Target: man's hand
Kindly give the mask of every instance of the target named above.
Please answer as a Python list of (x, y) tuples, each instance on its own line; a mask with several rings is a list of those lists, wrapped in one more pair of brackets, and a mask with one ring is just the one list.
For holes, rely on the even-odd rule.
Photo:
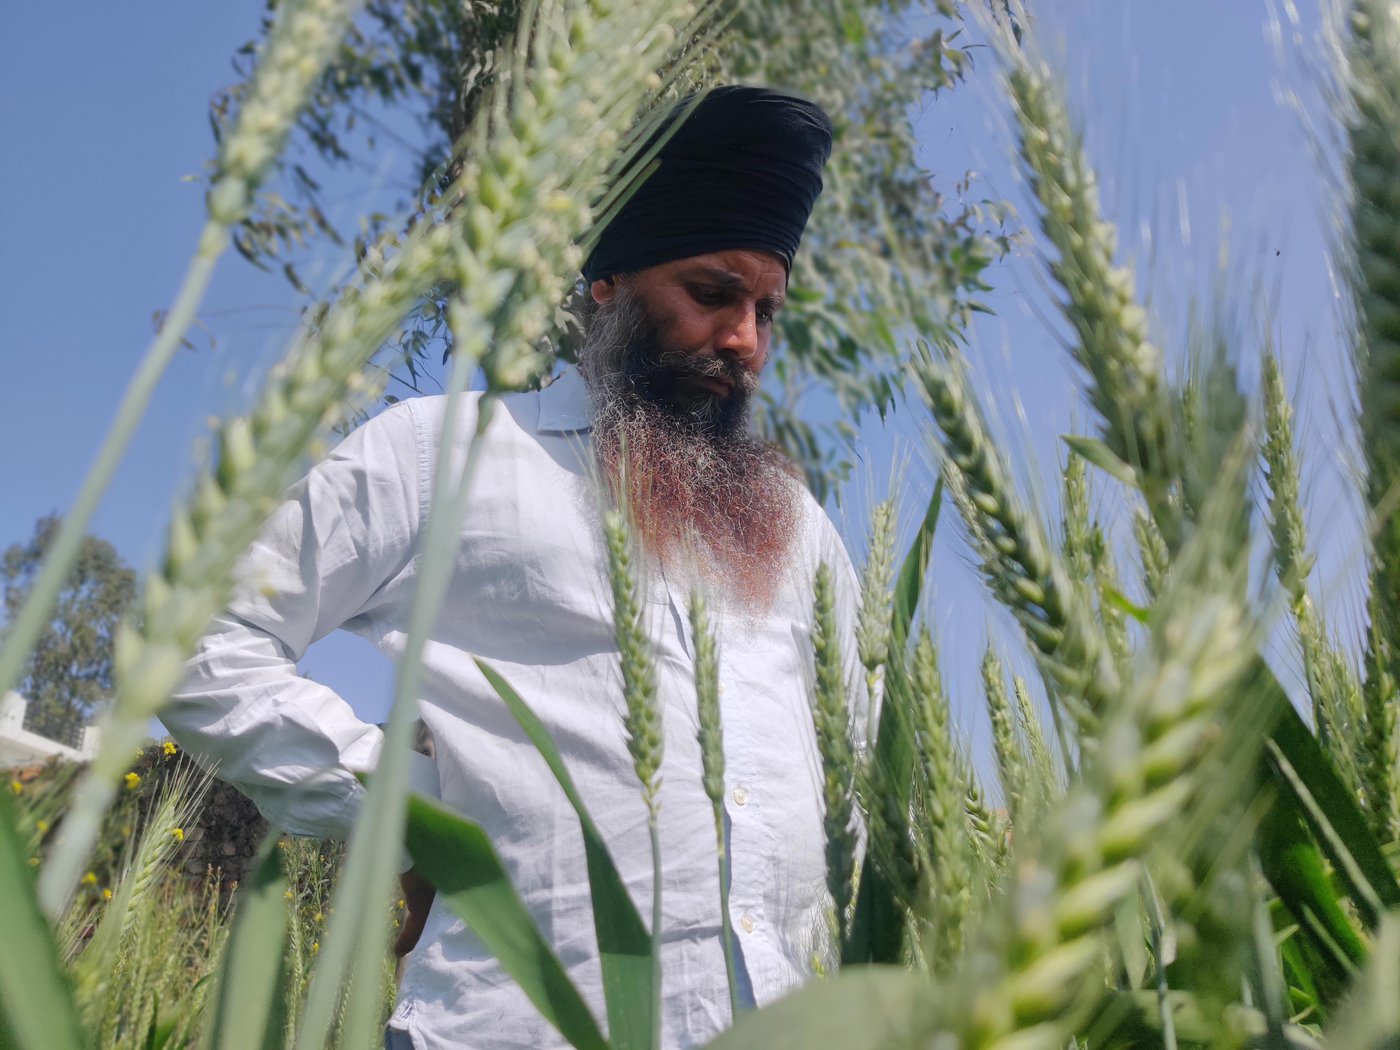
[(431, 906), (435, 897), (435, 887), (413, 867), (399, 875), (405, 909), (402, 925), (393, 947), (396, 957), (401, 958), (409, 953), (419, 941)]

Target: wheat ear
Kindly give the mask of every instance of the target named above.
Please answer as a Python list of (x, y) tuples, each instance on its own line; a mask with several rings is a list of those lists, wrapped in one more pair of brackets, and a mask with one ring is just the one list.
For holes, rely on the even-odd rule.
[(1031, 643), (1049, 680), (1054, 684), (1053, 694), (1067, 710), (1081, 739), (1092, 740), (1099, 717), (1118, 690), (1118, 675), (1093, 609), (1070, 583), (1069, 575), (1048, 542), (1039, 520), (1022, 505), (1004, 458), (990, 438), (981, 412), (957, 361), (925, 359), (916, 369), (934, 419), (944, 436), (944, 477), (970, 533), (992, 590), (1014, 614)]
[(1400, 642), (1400, 515), (1395, 504), (1400, 497), (1400, 243), (1394, 233), (1400, 207), (1394, 172), (1400, 169), (1400, 29), (1392, 4), (1361, 0), (1350, 6), (1349, 84), (1355, 112), (1350, 128), (1351, 231), (1354, 262), (1352, 277), (1359, 331), (1361, 424), (1369, 476), (1369, 501), (1375, 518), (1370, 610), (1372, 622), (1366, 658), (1365, 715), (1360, 774), (1373, 826), (1386, 842), (1400, 836), (1400, 737), (1396, 723), (1398, 707), (1396, 649)]
[(920, 777), (919, 810), (922, 818), (918, 831), (927, 853), (926, 865), (932, 873), (931, 900), (927, 912), (933, 940), (924, 953), (936, 975), (945, 976), (954, 970), (965, 939), (964, 925), (972, 904), (973, 858), (966, 813), (967, 788), (939, 668), (936, 649), (928, 630), (921, 629), (914, 648), (912, 681), (919, 717), (914, 740), (918, 749)]
[(1115, 264), (1116, 228), (1101, 216), (1096, 180), (1054, 79), (1020, 47), (1003, 48), (1010, 64), (1006, 79), (1019, 133), (1020, 152), (1031, 187), (1041, 206), (1039, 224), (1058, 254), (1048, 267), (1066, 293), (1062, 308), (1077, 336), (1071, 353), (1092, 379), (1088, 397), (1103, 419), (1102, 437), (1110, 452), (1135, 471), (1151, 512), (1172, 548), (1180, 538), (1180, 512), (1170, 492), (1179, 475), (1178, 456), (1172, 437), (1170, 405), (1161, 384), (1161, 354), (1148, 335), (1146, 314), (1136, 301), (1132, 270)]
[(866, 674), (867, 697), (871, 710), (875, 709), (879, 690), (880, 672), (890, 658), (891, 626), (891, 606), (890, 589), (894, 575), (894, 555), (896, 518), (893, 500), (879, 502), (873, 509), (868, 551), (861, 578), (861, 603), (857, 625), (858, 654)]
[[(1211, 542), (1226, 531), (1210, 523), (1184, 550), (1137, 673), (1106, 721), (1102, 746), (1086, 759), (1083, 776), (1051, 814), (1042, 831), (1019, 848), (1003, 928), (988, 938), (984, 966), (972, 984), (957, 987), (943, 1003), (946, 1012), (938, 1034), (968, 1048), (1047, 1050), (1062, 1047), (1086, 1003), (1095, 999), (1104, 951), (1103, 931), (1117, 908), (1135, 892), (1152, 856), (1194, 846), (1185, 814), (1192, 824), (1219, 798), (1210, 783), (1218, 778), (1211, 757), (1259, 745), (1252, 733), (1257, 720), (1240, 716), (1238, 683), (1252, 661), (1257, 641), (1238, 587), (1239, 560), (1228, 544)], [(989, 971), (994, 959), (1003, 972), (997, 978)], [(1231, 725), (1242, 729), (1238, 737), (1222, 731)], [(1229, 724), (1222, 716), (1231, 704)]]
[(1025, 749), (1029, 765), (1026, 792), (1028, 799), (1034, 790), (1040, 797), (1030, 800), (1029, 811), (1033, 813), (1042, 809), (1059, 791), (1060, 779), (1027, 682), (1017, 674), (1013, 679), (1013, 692), (1021, 735), (1025, 741)]
[[(624, 721), (628, 748), (647, 808), (653, 867), (653, 908), (652, 919), (653, 987), (659, 991), (661, 984), (660, 959), (662, 928), (661, 894), (662, 862), (658, 826), (660, 774), (663, 750), (662, 720), (651, 644), (647, 636), (639, 579), (635, 570), (631, 538), (623, 514), (611, 509), (603, 515), (609, 572), (614, 605), (615, 638), (619, 649), (625, 706)], [(653, 1011), (653, 1043), (659, 1039), (660, 1010)]]
[(1295, 452), (1292, 409), (1277, 356), (1270, 350), (1263, 355), (1261, 384), (1264, 396), (1265, 424), (1262, 449), (1269, 495), (1269, 505), (1275, 567), (1297, 623), (1305, 679), (1307, 683), (1318, 737), (1353, 790), (1359, 792), (1356, 732), (1364, 712), (1354, 709), (1350, 698), (1359, 696), (1359, 686), (1344, 659), (1326, 640), (1326, 632), (1306, 586), (1312, 563), (1301, 505), (1299, 468)]
[(1102, 529), (1091, 517), (1086, 463), (1080, 455), (1071, 452), (1067, 460), (1063, 476), (1062, 510), (1063, 552), (1072, 583), (1091, 581), (1106, 642), (1120, 675), (1127, 670), (1132, 655), (1123, 612), (1105, 596), (1119, 589), (1119, 582), (1112, 555)]
[(818, 566), (814, 582), (812, 643), (815, 667), (813, 713), (817, 741), (823, 772), (824, 827), (826, 842), (827, 885), (833, 901), (838, 944), (846, 940), (855, 866), (855, 834), (853, 826), (855, 761), (851, 740), (851, 717), (836, 614), (836, 598), (832, 569), (824, 562)]
[(721, 932), (732, 1018), (738, 1016), (740, 1001), (736, 964), (734, 936), (729, 908), (729, 882), (730, 870), (725, 831), (725, 767), (720, 696), (718, 644), (710, 625), (707, 605), (703, 593), (697, 589), (691, 593), (689, 614), (694, 653), (698, 733), (702, 762), (702, 784), (713, 810), (717, 846)]
[(981, 673), (984, 696), (992, 729), (993, 744), (1005, 803), (1013, 826), (1017, 825), (1023, 813), (1028, 776), (1026, 757), (1016, 731), (1016, 718), (1006, 689), (1004, 668), (990, 643), (985, 650), (981, 664)]

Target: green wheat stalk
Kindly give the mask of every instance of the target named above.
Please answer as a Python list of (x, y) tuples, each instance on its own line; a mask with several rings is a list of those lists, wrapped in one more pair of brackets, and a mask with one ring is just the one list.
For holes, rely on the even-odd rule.
[[(496, 93), (495, 109), (512, 117), (478, 125), (459, 182), (443, 197), (443, 209), (416, 224), (392, 253), (385, 244), (365, 257), (360, 285), (349, 288), (271, 373), (254, 411), (220, 425), (217, 464), (200, 478), (189, 501), (172, 515), (163, 567), (146, 582), (140, 629), (124, 626), (116, 644), (117, 699), (104, 726), (105, 745), (75, 793), (74, 809), (40, 886), (46, 909), (55, 912), (70, 892), (124, 761), (119, 757), (139, 742), (146, 723), (176, 685), (206, 623), (229, 599), (233, 567), (284, 489), (295, 479), (305, 455), (354, 402), (373, 392), (363, 375), (370, 358), (426, 290), (451, 277), (473, 279), (454, 303), (454, 321), (472, 334), (456, 348), (465, 359), (476, 353), (496, 382), (519, 380), (540, 367), (537, 353), (509, 337), (541, 331), (568, 279), (544, 280), (545, 272), (570, 273), (580, 257), (575, 241), (592, 219), (583, 201), (599, 196), (610, 173), (611, 153), (599, 145), (620, 140), (645, 93), (647, 78), (678, 36), (670, 25), (687, 23), (689, 5), (656, 0), (658, 20), (605, 3), (550, 6), (552, 32), (535, 32), (538, 65)], [(586, 28), (601, 41), (632, 41), (616, 55), (596, 46), (577, 52), (562, 44)], [(494, 204), (505, 221), (484, 221)], [(465, 198), (476, 202), (473, 208), (452, 207)]]
[[(622, 681), (626, 710), (624, 716), (627, 744), (647, 808), (653, 865), (653, 907), (652, 920), (653, 988), (661, 988), (660, 954), (662, 929), (661, 897), (662, 863), (658, 827), (660, 774), (663, 749), (662, 722), (651, 644), (647, 636), (639, 581), (634, 567), (630, 534), (624, 517), (618, 510), (608, 510), (604, 516), (609, 575), (614, 604), (615, 637), (620, 652)], [(653, 1010), (653, 1045), (659, 1045), (660, 1010)]]
[(1369, 632), (1363, 693), (1365, 716), (1359, 771), (1372, 824), (1384, 841), (1400, 836), (1400, 735), (1397, 731), (1396, 647), (1400, 620), (1400, 517), (1395, 510), (1400, 491), (1400, 248), (1395, 235), (1395, 218), (1400, 209), (1394, 174), (1400, 167), (1400, 33), (1391, 4), (1360, 0), (1350, 6), (1349, 86), (1355, 113), (1349, 129), (1351, 201), (1350, 229), (1354, 261), (1353, 286), (1358, 326), (1360, 419), (1368, 468), (1369, 503), (1375, 515)]
[(1013, 677), (1013, 691), (1020, 734), (1025, 741), (1025, 750), (1028, 761), (1027, 795), (1033, 787), (1039, 794), (1040, 798), (1031, 800), (1030, 812), (1035, 812), (1043, 808), (1059, 789), (1059, 776), (1027, 683), (1021, 676), (1017, 675)]
[(962, 951), (972, 901), (974, 856), (967, 823), (967, 782), (956, 743), (947, 697), (943, 687), (935, 645), (927, 629), (922, 627), (913, 650), (912, 679), (918, 714), (915, 738), (919, 758), (921, 823), (917, 831), (927, 851), (926, 866), (932, 873), (928, 921), (933, 936), (924, 953), (935, 976), (945, 977), (953, 971)]
[(702, 783), (713, 810), (715, 825), (718, 866), (721, 931), (732, 1018), (737, 1017), (741, 1008), (734, 951), (734, 936), (729, 907), (729, 862), (725, 831), (725, 766), (720, 699), (718, 644), (710, 625), (707, 605), (703, 593), (697, 589), (691, 593), (689, 613), (695, 657), (695, 679), (697, 699), (698, 740), (702, 759)]
[(973, 853), (983, 868), (994, 877), (988, 881), (995, 882), (1006, 872), (1010, 858), (1010, 824), (995, 813), (986, 803), (981, 785), (966, 761), (962, 760), (960, 764), (964, 774), (963, 814)]
[(1139, 512), (1134, 515), (1133, 528), (1140, 555), (1143, 581), (1149, 604), (1155, 603), (1165, 586), (1171, 562), (1166, 543), (1155, 522), (1145, 513)]
[[(846, 940), (855, 866), (855, 834), (853, 829), (855, 760), (850, 735), (850, 716), (840, 634), (837, 626), (835, 586), (830, 566), (822, 562), (815, 575), (812, 641), (815, 666), (813, 713), (818, 749), (822, 764), (827, 883), (833, 901), (838, 944)], [(873, 665), (866, 664), (868, 674)]]
[(1119, 591), (1119, 583), (1111, 552), (1102, 530), (1091, 518), (1086, 461), (1079, 455), (1072, 452), (1068, 457), (1063, 475), (1062, 520), (1064, 560), (1072, 581), (1092, 581), (1097, 591), (1099, 616), (1110, 652), (1121, 673), (1127, 669), (1132, 654), (1123, 613), (1105, 595)]
[(872, 511), (868, 551), (861, 578), (861, 603), (857, 624), (858, 655), (866, 674), (867, 699), (871, 710), (876, 708), (881, 669), (888, 662), (891, 637), (891, 586), (894, 576), (894, 557), (896, 517), (893, 500), (886, 500), (876, 504)]
[[(264, 179), (306, 99), (335, 52), (359, 4), (358, 0), (290, 0), (278, 8), (249, 92), (215, 162), (216, 173), (207, 201), (208, 216), (196, 250), (172, 305), (127, 388), (97, 456), (57, 534), (24, 605), (13, 618), (0, 651), (0, 695), (15, 685), (79, 552), (84, 535), (163, 374), (194, 321), (217, 262), (231, 240), (230, 230), (246, 216), (253, 192)], [(50, 915), (57, 912), (50, 899)]]
[(995, 756), (1006, 805), (1013, 826), (1017, 825), (1022, 814), (1029, 775), (1026, 758), (1016, 732), (1016, 717), (1006, 690), (1004, 668), (990, 643), (984, 652), (981, 664), (981, 672), (984, 696), (990, 719)]
[(1308, 592), (1307, 581), (1312, 565), (1301, 502), (1300, 472), (1295, 451), (1292, 408), (1277, 357), (1271, 350), (1263, 355), (1261, 384), (1264, 396), (1265, 424), (1262, 448), (1267, 482), (1275, 569), (1290, 603), (1298, 629), (1304, 674), (1310, 696), (1317, 735), (1353, 791), (1360, 792), (1356, 730), (1364, 713), (1353, 706), (1353, 698), (1359, 698), (1359, 686), (1344, 657), (1327, 642), (1325, 628)]
[(1069, 573), (1048, 541), (1040, 521), (1020, 501), (1003, 455), (990, 438), (980, 409), (958, 362), (948, 357), (935, 361), (930, 355), (915, 367), (932, 414), (944, 437), (944, 474), (948, 489), (960, 511), (982, 563), (982, 571), (996, 596), (1011, 610), (1027, 636), (1044, 672), (1056, 688), (1051, 692), (1068, 713), (1081, 740), (1092, 741), (1098, 721), (1119, 688), (1118, 674), (1094, 610), (1070, 581)]
[[(448, 462), (456, 440), (457, 406), (477, 365), (486, 373), (488, 392), (477, 404), (476, 439), (489, 425), (497, 391), (524, 383), (544, 367), (547, 358), (536, 349), (581, 260), (590, 233), (622, 199), (633, 175), (648, 161), (635, 152), (650, 123), (633, 126), (639, 107), (666, 84), (651, 71), (666, 65), (674, 48), (710, 31), (715, 9), (664, 0), (629, 6), (602, 0), (532, 4), (524, 11), (509, 77), (498, 80), (479, 121), (471, 128), (460, 173), (444, 200), (456, 236), (444, 260), (446, 276), (456, 285), (447, 307), (455, 351), (438, 462)], [(392, 884), (393, 869), (379, 842), (401, 839), (408, 761), (422, 673), (421, 653), (446, 593), (471, 477), (484, 442), (473, 439), (460, 473), (438, 472), (424, 539), (422, 565), (380, 760), (350, 845), (346, 883), (336, 899), (348, 901), (347, 914), (360, 913)], [(348, 919), (332, 925), (308, 1000), (301, 1045), (310, 1050), (330, 1023), (342, 975), (352, 973), (347, 1028), (353, 1034), (373, 1028), (372, 966), (383, 954), (389, 931), (382, 925), (350, 925)], [(653, 866), (660, 867), (653, 815)], [(659, 920), (659, 876), (654, 891), (654, 917)], [(685, 68), (685, 61), (672, 62), (674, 76)], [(654, 947), (659, 946), (660, 923), (653, 927)]]
[[(1184, 550), (1136, 675), (1106, 719), (1102, 744), (1086, 761), (1083, 775), (1024, 849), (1018, 845), (1014, 881), (1009, 887), (1005, 925), (985, 942), (980, 964), (966, 974), (977, 983), (957, 986), (944, 1003), (947, 1012), (938, 1033), (964, 1047), (1033, 1050), (1060, 1048), (1095, 996), (1105, 951), (1104, 931), (1118, 907), (1135, 893), (1153, 857), (1191, 846), (1184, 814), (1190, 814), (1192, 826), (1219, 801), (1215, 756), (1237, 762), (1240, 748), (1256, 745), (1254, 720), (1242, 715), (1237, 685), (1252, 661), (1257, 639), (1237, 584), (1243, 569), (1219, 522), (1211, 519)], [(1239, 484), (1238, 471), (1226, 481)]]
[(1001, 50), (1008, 63), (1006, 82), (1018, 128), (1020, 153), (1030, 185), (1040, 205), (1040, 227), (1058, 256), (1047, 265), (1067, 295), (1060, 307), (1077, 335), (1070, 352), (1090, 376), (1089, 399), (1102, 418), (1102, 438), (1110, 453), (1133, 470), (1155, 521), (1171, 549), (1181, 542), (1181, 514), (1171, 489), (1180, 473), (1168, 399), (1163, 389), (1161, 353), (1149, 337), (1146, 313), (1137, 302), (1131, 269), (1115, 264), (1117, 229), (1101, 217), (1096, 180), (1054, 78), (1021, 48), (1007, 41)]

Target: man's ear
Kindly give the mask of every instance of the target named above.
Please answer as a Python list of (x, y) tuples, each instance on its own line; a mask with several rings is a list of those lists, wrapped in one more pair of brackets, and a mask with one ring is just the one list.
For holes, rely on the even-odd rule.
[(617, 284), (612, 276), (591, 281), (590, 290), (592, 297), (597, 304), (604, 305), (610, 302), (617, 295)]

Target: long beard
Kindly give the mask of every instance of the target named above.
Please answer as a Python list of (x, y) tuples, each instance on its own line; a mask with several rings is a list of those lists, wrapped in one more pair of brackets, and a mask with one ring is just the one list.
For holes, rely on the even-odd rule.
[[(800, 474), (781, 450), (748, 434), (749, 405), (756, 377), (731, 362), (661, 347), (655, 324), (624, 288), (592, 321), (579, 358), (594, 401), (593, 456), (615, 502), (627, 512), (646, 553), (666, 570), (697, 575), (702, 582), (752, 612), (770, 608), (800, 517)], [(733, 385), (728, 395), (712, 394), (692, 382), (700, 376), (725, 379)]]

